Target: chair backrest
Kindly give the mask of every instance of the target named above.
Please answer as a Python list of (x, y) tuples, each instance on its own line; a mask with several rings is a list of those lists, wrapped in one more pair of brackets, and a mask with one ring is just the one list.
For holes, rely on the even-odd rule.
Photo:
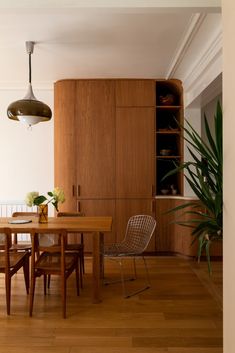
[(156, 221), (152, 216), (148, 215), (133, 215), (129, 220), (127, 225), (125, 237), (122, 243), (135, 253), (140, 254), (144, 252), (144, 251), (147, 247), (150, 241), (156, 227)]
[[(57, 217), (83, 217), (84, 215), (84, 213), (80, 212), (58, 212), (57, 215)], [(76, 243), (78, 241), (77, 238), (78, 233), (72, 233), (74, 234), (69, 234), (67, 239), (69, 243)], [(84, 240), (83, 233), (80, 233), (81, 244), (84, 244)]]
[(21, 212), (17, 212), (19, 211), (15, 212), (12, 213), (12, 217), (25, 216), (32, 216), (37, 217), (38, 215), (38, 213), (36, 212), (26, 212), (28, 211)]
[[(41, 234), (40, 233), (39, 238), (40, 245), (44, 246), (48, 246), (56, 244), (59, 241), (50, 235), (52, 234)], [(18, 212), (19, 211), (12, 213), (12, 217), (20, 217), (29, 216), (38, 217), (38, 213), (36, 212), (30, 212), (32, 211), (26, 212), (28, 211)], [(16, 245), (17, 241), (17, 234), (14, 234), (14, 242)]]
[(80, 217), (85, 215), (81, 212), (58, 212), (57, 215), (57, 217)]
[(12, 244), (12, 241), (11, 232), (9, 228), (5, 228), (4, 227), (3, 232), (0, 233), (0, 250), (4, 250), (4, 251), (10, 248)]

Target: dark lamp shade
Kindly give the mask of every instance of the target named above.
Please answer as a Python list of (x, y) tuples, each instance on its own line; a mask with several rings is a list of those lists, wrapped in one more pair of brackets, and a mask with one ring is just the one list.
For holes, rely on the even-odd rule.
[(13, 119), (11, 120), (21, 121), (29, 125), (33, 125), (38, 123), (41, 122), (50, 120), (52, 116), (51, 108), (44, 103), (40, 101), (32, 99), (23, 99), (14, 102), (9, 105), (7, 111), (8, 118)]

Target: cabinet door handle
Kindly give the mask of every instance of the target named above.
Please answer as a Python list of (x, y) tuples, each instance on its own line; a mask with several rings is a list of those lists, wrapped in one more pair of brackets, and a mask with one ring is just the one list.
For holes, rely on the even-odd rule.
[(77, 211), (80, 212), (81, 212), (81, 203), (79, 200), (77, 203)]
[(79, 197), (81, 192), (81, 188), (80, 185), (77, 185), (77, 197)]

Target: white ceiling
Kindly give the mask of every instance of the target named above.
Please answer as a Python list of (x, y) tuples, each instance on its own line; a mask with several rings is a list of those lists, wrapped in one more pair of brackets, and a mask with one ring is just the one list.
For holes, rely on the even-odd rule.
[[(37, 1), (4, 1), (0, 1), (0, 88), (25, 88), (28, 78), (28, 59), (25, 48), (25, 41), (30, 40), (36, 42), (34, 53), (32, 57), (33, 87), (47, 87), (57, 80), (65, 78), (100, 78), (123, 77), (163, 78), (167, 76), (179, 49), (187, 36), (189, 37), (189, 31), (196, 12), (218, 12), (218, 0), (191, 1), (176, 0), (170, 2), (179, 3), (184, 3), (183, 7), (167, 9), (152, 4), (167, 5), (170, 1), (147, 1), (152, 7), (130, 6), (130, 0), (125, 2), (129, 7), (115, 7), (115, 1), (110, 0), (109, 6), (112, 2), (113, 7), (81, 7), (85, 1), (57, 1), (49, 0), (40, 2), (41, 7), (36, 6)], [(185, 3), (196, 4), (201, 8), (190, 7), (185, 7)], [(132, 4), (140, 5), (141, 1), (135, 0)], [(207, 3), (214, 6), (203, 8)], [(98, 3), (105, 5), (105, 0)]]

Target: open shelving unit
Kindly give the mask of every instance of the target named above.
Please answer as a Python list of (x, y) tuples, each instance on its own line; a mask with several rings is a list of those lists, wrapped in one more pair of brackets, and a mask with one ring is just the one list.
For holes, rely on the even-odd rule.
[(181, 81), (177, 80), (157, 80), (156, 83), (156, 172), (157, 178), (156, 183), (157, 195), (183, 195), (183, 177), (182, 173), (176, 173), (163, 180), (163, 177), (177, 165), (183, 161), (183, 150), (182, 129), (180, 129), (180, 124), (182, 127), (183, 121), (183, 93)]

